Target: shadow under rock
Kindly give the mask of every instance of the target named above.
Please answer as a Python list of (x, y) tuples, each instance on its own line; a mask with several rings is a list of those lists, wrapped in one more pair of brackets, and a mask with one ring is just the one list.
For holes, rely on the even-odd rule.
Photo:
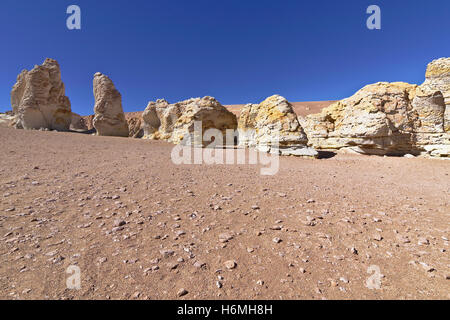
[(318, 151), (319, 155), (318, 154), (318, 159), (329, 159), (334, 157), (338, 154), (336, 152), (328, 151)]

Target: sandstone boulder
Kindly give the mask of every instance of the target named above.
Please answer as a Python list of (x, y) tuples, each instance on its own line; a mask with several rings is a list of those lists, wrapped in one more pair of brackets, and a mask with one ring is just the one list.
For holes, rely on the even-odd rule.
[(422, 154), (437, 157), (450, 157), (450, 132), (446, 126), (446, 118), (449, 107), (445, 105), (444, 97), (441, 92), (421, 86), (416, 90), (416, 94), (412, 102), (413, 113), (417, 116), (417, 121), (414, 130), (414, 147)]
[(122, 99), (121, 95), (112, 82), (107, 76), (97, 72), (94, 76), (93, 86), (94, 90), (95, 104), (94, 111), (95, 115), (93, 119), (93, 125), (97, 132), (97, 135), (104, 136), (115, 136), (128, 137), (129, 133), (128, 125), (122, 107)]
[(317, 152), (313, 149), (307, 147), (307, 137), (299, 122), (291, 104), (284, 98), (278, 95), (275, 95), (268, 98), (260, 104), (248, 104), (241, 110), (238, 127), (239, 131), (239, 144), (242, 146), (253, 147), (260, 151), (266, 152), (277, 153), (283, 155), (291, 155), (317, 157)]
[(13, 112), (11, 111), (9, 111), (5, 113), (0, 113), (0, 125), (5, 127), (9, 127), (12, 126), (15, 120), (15, 117)]
[(447, 132), (450, 131), (450, 58), (441, 58), (431, 62), (428, 66), (426, 72), (426, 78), (425, 82), (420, 86), (425, 90), (437, 90), (441, 91), (444, 97), (446, 106), (445, 115), (445, 129)]
[[(207, 96), (203, 98), (194, 98), (173, 104), (169, 104), (166, 100), (161, 99), (154, 102), (150, 102), (147, 107), (142, 116), (143, 122), (144, 138), (148, 139), (163, 140), (177, 144), (182, 143), (188, 143), (186, 137), (192, 137), (194, 132), (195, 122), (201, 122), (201, 129), (203, 133), (208, 129), (216, 129), (222, 132), (224, 139), (223, 144), (234, 144), (234, 141), (226, 141), (226, 129), (236, 130), (237, 126), (237, 121), (236, 116), (219, 103), (216, 99)], [(193, 138), (190, 144), (196, 143), (205, 145), (206, 141), (199, 141)]]
[(142, 126), (142, 116), (127, 116), (126, 119), (128, 124), (129, 130), (129, 137), (136, 138), (141, 138), (144, 136), (144, 132)]
[(71, 107), (70, 100), (65, 95), (65, 88), (61, 78), (60, 66), (56, 60), (50, 59), (46, 59), (41, 66), (36, 66), (30, 71), (24, 70), (18, 75), (16, 84), (14, 86), (11, 93), (11, 103), (13, 111), (16, 117), (15, 124), (16, 128), (31, 129), (44, 129), (65, 131), (69, 130), (71, 119)]
[(84, 118), (81, 116), (77, 114), (72, 112), (71, 117), (70, 131), (71, 130), (76, 131), (87, 131), (88, 129), (87, 125)]
[[(351, 97), (335, 103), (318, 114), (308, 116), (302, 121), (309, 140), (309, 144), (318, 149), (336, 149), (367, 154), (383, 155), (426, 154), (446, 156), (445, 146), (448, 142), (444, 129), (444, 119), (445, 105), (443, 96), (440, 91), (422, 88), (415, 85), (399, 82), (393, 83), (381, 82), (364, 87)], [(433, 147), (425, 147), (429, 145)]]

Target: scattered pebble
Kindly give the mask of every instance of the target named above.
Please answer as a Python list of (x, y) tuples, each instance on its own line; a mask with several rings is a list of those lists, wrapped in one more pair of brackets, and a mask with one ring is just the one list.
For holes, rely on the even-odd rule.
[(229, 260), (224, 263), (224, 264), (227, 269), (232, 270), (230, 269), (234, 269), (238, 266), (237, 265), (236, 261), (232, 260)]
[(178, 297), (182, 297), (188, 294), (189, 293), (186, 289), (182, 288), (177, 291), (177, 295)]

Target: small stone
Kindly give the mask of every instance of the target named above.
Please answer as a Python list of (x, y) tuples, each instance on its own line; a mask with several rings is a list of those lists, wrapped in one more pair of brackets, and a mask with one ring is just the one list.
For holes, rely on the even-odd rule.
[(107, 257), (101, 257), (99, 258), (98, 259), (98, 263), (101, 264), (106, 262), (107, 261)]
[(179, 264), (177, 263), (168, 263), (167, 266), (169, 269), (170, 270), (174, 270), (178, 268)]
[(410, 243), (411, 242), (409, 238), (406, 236), (397, 236), (398, 241), (404, 244)]
[(379, 233), (376, 234), (373, 236), (373, 240), (380, 241), (384, 238), (380, 235), (382, 234), (377, 234)]
[(114, 227), (120, 227), (126, 225), (126, 222), (122, 220), (115, 220), (114, 223)]
[(435, 271), (435, 268), (434, 268), (423, 262), (419, 262), (419, 263), (426, 272), (431, 272)]
[(118, 227), (115, 227), (111, 230), (113, 233), (124, 230), (124, 227), (122, 226)]
[(237, 266), (237, 265), (236, 261), (232, 260), (229, 260), (224, 263), (224, 264), (227, 269), (231, 270), (236, 268)]
[(429, 245), (430, 243), (428, 239), (426, 238), (419, 238), (418, 243), (418, 245)]
[(183, 235), (186, 235), (186, 232), (182, 230), (180, 230), (175, 233), (177, 237), (179, 237)]
[(161, 250), (160, 252), (163, 257), (166, 258), (167, 258), (174, 255), (174, 251), (172, 250)]
[(349, 283), (349, 280), (344, 277), (340, 277), (340, 281), (344, 283)]
[(271, 240), (275, 243), (279, 243), (283, 241), (279, 238), (277, 237), (276, 237)]
[(233, 235), (227, 233), (223, 233), (219, 235), (219, 240), (221, 243), (225, 243), (233, 239)]
[(186, 289), (182, 288), (177, 291), (177, 296), (180, 297), (187, 295), (189, 293)]
[(206, 265), (206, 263), (202, 261), (197, 261), (194, 263), (194, 267), (199, 268), (204, 268)]

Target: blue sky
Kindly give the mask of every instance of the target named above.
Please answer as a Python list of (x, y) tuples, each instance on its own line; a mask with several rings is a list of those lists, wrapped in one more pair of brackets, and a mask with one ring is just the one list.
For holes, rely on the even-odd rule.
[[(47, 56), (60, 62), (67, 95), (71, 101), (73, 111), (84, 115), (93, 113), (92, 79), (95, 72), (108, 74), (122, 94), (124, 111), (143, 111), (149, 101), (164, 98), (171, 102), (207, 95), (214, 96), (223, 104), (258, 102), (273, 94), (281, 94), (291, 101), (304, 101), (338, 99), (349, 96), (364, 85), (379, 81), (404, 81), (412, 83), (423, 83), (426, 64), (436, 58), (450, 56), (450, 0), (374, 0), (316, 1), (258, 0), (130, 0), (126, 1), (82, 0), (36, 0), (30, 1), (2, 0), (0, 4), (0, 32), (2, 43), (0, 54), (0, 111), (10, 110), (10, 92), (20, 71), (42, 63)], [(82, 29), (69, 31), (66, 27), (66, 9), (71, 3), (81, 7)], [(368, 30), (366, 8), (372, 4), (380, 5), (382, 16), (382, 30)]]

